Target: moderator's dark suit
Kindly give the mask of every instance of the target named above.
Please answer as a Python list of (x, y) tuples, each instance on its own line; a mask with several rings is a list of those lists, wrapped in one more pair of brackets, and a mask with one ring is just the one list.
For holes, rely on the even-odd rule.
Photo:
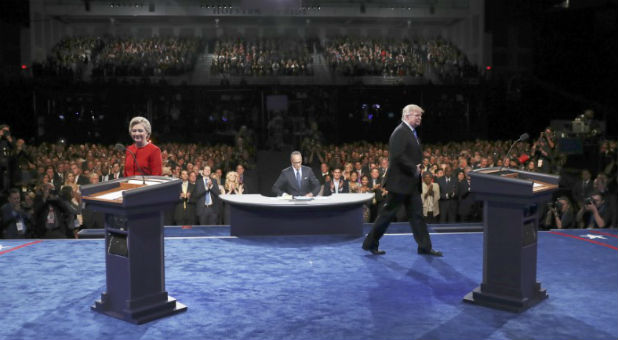
[(396, 214), (402, 203), (419, 249), (419, 251), (429, 251), (433, 248), (423, 215), (420, 191), (421, 186), (420, 177), (416, 165), (421, 164), (423, 156), (421, 147), (409, 126), (402, 122), (392, 133), (389, 142), (389, 156), (390, 164), (385, 176), (384, 185), (388, 192), (384, 205), (370, 232), (364, 242), (363, 249), (378, 249), (379, 240), (383, 235), (391, 221)]
[[(204, 177), (199, 176), (196, 182), (196, 188), (194, 193), (196, 197), (196, 211), (200, 226), (201, 225), (213, 225), (218, 224), (219, 211), (221, 204), (219, 196), (220, 194), (219, 186), (216, 180), (210, 179), (212, 182), (212, 187), (208, 188), (204, 182)], [(210, 193), (211, 204), (207, 206), (206, 203), (206, 196)]]
[(296, 180), (294, 168), (290, 166), (282, 171), (272, 188), (273, 193), (279, 196), (285, 193), (295, 196), (303, 196), (311, 192), (314, 196), (318, 195), (321, 186), (320, 183), (309, 166), (301, 166), (301, 172), (302, 176), (301, 181), (301, 187), (299, 188)]

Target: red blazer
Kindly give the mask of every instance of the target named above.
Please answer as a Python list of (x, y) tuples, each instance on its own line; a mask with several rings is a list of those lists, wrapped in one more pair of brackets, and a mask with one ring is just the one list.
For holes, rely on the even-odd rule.
[[(137, 175), (162, 175), (162, 162), (161, 151), (158, 147), (149, 142), (146, 146), (139, 148), (134, 144), (127, 147), (127, 151), (125, 153), (125, 158), (124, 175), (125, 177)], [(132, 152), (137, 160), (137, 165), (135, 164)]]

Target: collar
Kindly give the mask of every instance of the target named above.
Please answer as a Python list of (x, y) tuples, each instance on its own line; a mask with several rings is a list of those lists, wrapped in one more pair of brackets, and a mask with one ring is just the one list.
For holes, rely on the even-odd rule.
[(402, 120), (403, 123), (409, 128), (413, 131), (415, 131), (415, 129), (408, 123), (406, 121)]

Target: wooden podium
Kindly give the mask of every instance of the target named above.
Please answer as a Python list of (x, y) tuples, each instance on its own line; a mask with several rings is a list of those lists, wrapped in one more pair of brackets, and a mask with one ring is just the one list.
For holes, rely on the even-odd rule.
[(107, 290), (91, 308), (95, 311), (123, 320), (138, 324), (188, 310), (185, 306), (169, 296), (165, 289), (163, 222), (163, 212), (177, 201), (181, 188), (181, 180), (155, 176), (135, 176), (81, 187), (83, 198), (88, 209), (105, 213), (105, 238), (106, 284)]
[(471, 181), (470, 188), (476, 199), (484, 202), (483, 280), (481, 285), (466, 295), (463, 301), (494, 308), (518, 312), (523, 311), (548, 297), (545, 289), (541, 289), (541, 284), (536, 281), (537, 251), (537, 233), (542, 204), (551, 200), (552, 194), (558, 187), (558, 176), (509, 169), (488, 168), (476, 170), (470, 173)]

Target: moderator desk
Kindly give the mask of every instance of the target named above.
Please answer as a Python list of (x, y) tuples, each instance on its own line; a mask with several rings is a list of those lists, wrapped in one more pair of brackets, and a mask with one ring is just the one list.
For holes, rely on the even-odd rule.
[(363, 205), (374, 197), (374, 193), (365, 193), (363, 194), (344, 194), (315, 197), (311, 200), (302, 200), (286, 199), (279, 197), (268, 197), (257, 194), (237, 195), (220, 195), (221, 199), (230, 206), (230, 218), (231, 236), (281, 235), (340, 234), (358, 236), (363, 236)]

